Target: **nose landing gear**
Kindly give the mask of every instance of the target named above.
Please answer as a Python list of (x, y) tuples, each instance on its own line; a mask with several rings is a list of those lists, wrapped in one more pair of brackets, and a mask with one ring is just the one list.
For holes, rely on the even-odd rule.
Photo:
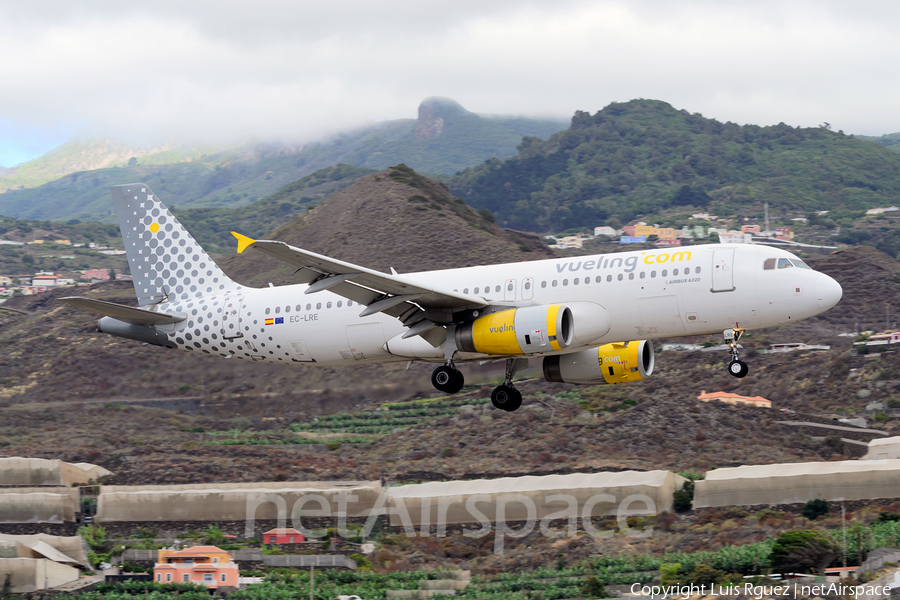
[(723, 336), (728, 344), (731, 357), (731, 361), (728, 366), (728, 372), (733, 376), (739, 378), (745, 377), (749, 373), (749, 368), (744, 362), (740, 360), (739, 349), (743, 348), (738, 342), (745, 330), (738, 328), (723, 330)]

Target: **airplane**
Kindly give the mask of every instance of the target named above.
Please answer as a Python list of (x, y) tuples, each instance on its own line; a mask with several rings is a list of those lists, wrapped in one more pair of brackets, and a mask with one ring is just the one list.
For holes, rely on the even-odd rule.
[(491, 392), (493, 406), (511, 412), (519, 408), (523, 400), (512, 379), (534, 358), (540, 358), (547, 381), (581, 384), (614, 384), (642, 380), (652, 375), (655, 362), (653, 339), (721, 333), (732, 357), (726, 369), (733, 377), (745, 377), (750, 369), (740, 358), (742, 332), (799, 321), (825, 312), (840, 301), (843, 289), (835, 280), (782, 249), (759, 245), (708, 244), (411, 273), (385, 273), (304, 250), (279, 241), (255, 240), (234, 231), (239, 253), (254, 249), (295, 267), (296, 284), (255, 289), (235, 282), (223, 272), (145, 183), (110, 187), (140, 308), (80, 297), (67, 297), (60, 300), (101, 315), (97, 331), (141, 342), (229, 358), (284, 364), (332, 367), (406, 361), (437, 363), (431, 378), (434, 388), (449, 394), (460, 392), (465, 382), (457, 363), (506, 361), (505, 381)]

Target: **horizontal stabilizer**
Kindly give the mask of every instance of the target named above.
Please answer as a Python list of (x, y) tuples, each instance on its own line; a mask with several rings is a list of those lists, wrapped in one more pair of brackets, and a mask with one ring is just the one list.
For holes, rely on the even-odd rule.
[(58, 300), (83, 309), (127, 323), (137, 325), (163, 325), (177, 323), (186, 319), (188, 315), (162, 313), (118, 304), (101, 300), (92, 299), (81, 297), (65, 297)]

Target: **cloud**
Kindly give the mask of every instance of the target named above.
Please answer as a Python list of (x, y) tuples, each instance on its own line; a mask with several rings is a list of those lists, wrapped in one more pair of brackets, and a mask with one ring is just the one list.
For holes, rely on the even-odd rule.
[(895, 34), (899, 10), (893, 3), (783, 2), (646, 1), (488, 2), (353, 1), (329, 3), (279, 0), (230, 3), (205, 1), (132, 3), (68, 2), (9, 3), (0, 9), (0, 55), (17, 58), (0, 62), (0, 116), (22, 131), (70, 129), (129, 140), (192, 139), (217, 142), (246, 138), (304, 140), (385, 118), (414, 117), (418, 102), (431, 95), (449, 96), (473, 112), (568, 117), (576, 110), (597, 111), (608, 103), (640, 97), (662, 99), (689, 111), (739, 123), (813, 125), (826, 121), (848, 132), (872, 134), (900, 131), (900, 118), (892, 103), (900, 91), (892, 72), (900, 53)]

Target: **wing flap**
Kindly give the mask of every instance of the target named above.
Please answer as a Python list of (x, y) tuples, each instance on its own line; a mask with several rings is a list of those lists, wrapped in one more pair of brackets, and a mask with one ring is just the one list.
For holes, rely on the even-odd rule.
[[(328, 276), (349, 276), (343, 281), (327, 288), (332, 292), (360, 303), (368, 305), (384, 296), (415, 296), (415, 303), (427, 309), (446, 310), (456, 310), (485, 307), (487, 303), (484, 299), (424, 285), (399, 275), (384, 273), (294, 247), (280, 241), (256, 240), (232, 232), (239, 242), (239, 253), (251, 247), (300, 269)], [(381, 311), (389, 314), (402, 313), (407, 310), (393, 305)], [(313, 281), (313, 277), (306, 275), (302, 278), (307, 282)]]
[(94, 313), (113, 318), (126, 323), (137, 325), (163, 325), (177, 323), (186, 319), (187, 315), (178, 313), (170, 314), (152, 311), (140, 308), (131, 307), (106, 301), (81, 297), (65, 297), (58, 300)]

